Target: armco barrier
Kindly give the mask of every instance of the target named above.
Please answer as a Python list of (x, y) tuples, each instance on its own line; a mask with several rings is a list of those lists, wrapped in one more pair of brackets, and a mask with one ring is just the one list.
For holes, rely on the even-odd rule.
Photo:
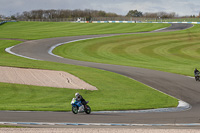
[(0, 25), (4, 24), (5, 22), (6, 24), (6, 21), (2, 21), (1, 23), (0, 21)]
[[(148, 23), (169, 23), (170, 24), (175, 23), (179, 23), (192, 24), (200, 24), (200, 22), (145, 22)], [(142, 22), (141, 21), (141, 23), (142, 23)]]
[[(91, 21), (91, 23), (191, 23), (198, 24), (196, 23), (200, 24), (200, 22), (150, 22), (136, 21)], [(79, 23), (89, 23), (89, 21), (76, 21)]]
[(92, 23), (136, 23), (136, 21), (92, 21)]
[(18, 22), (14, 20), (10, 20), (8, 21), (4, 21), (0, 22), (0, 26), (1, 25), (8, 22)]

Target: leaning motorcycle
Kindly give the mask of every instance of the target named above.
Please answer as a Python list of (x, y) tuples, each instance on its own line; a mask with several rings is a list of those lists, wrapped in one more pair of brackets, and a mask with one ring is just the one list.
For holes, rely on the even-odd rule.
[(77, 101), (74, 97), (71, 102), (72, 108), (72, 112), (75, 114), (80, 113), (84, 113), (85, 111), (86, 114), (90, 114), (91, 113), (91, 109), (89, 105), (86, 105), (90, 102), (88, 101), (87, 101), (85, 106), (87, 107), (85, 109), (84, 105), (81, 104), (81, 101)]
[(198, 73), (195, 73), (195, 79), (196, 81), (200, 81), (200, 72), (196, 72)]

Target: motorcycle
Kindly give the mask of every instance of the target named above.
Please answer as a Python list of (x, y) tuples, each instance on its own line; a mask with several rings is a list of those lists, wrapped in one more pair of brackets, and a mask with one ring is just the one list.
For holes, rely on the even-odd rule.
[(196, 81), (200, 81), (200, 72), (197, 72), (195, 75), (195, 79)]
[(86, 105), (90, 102), (88, 101), (87, 100), (85, 107), (83, 107), (85, 106), (81, 104), (81, 101), (77, 101), (74, 97), (71, 102), (72, 108), (72, 112), (75, 114), (80, 113), (84, 113), (85, 111), (86, 114), (90, 114), (91, 113), (91, 109), (89, 105)]

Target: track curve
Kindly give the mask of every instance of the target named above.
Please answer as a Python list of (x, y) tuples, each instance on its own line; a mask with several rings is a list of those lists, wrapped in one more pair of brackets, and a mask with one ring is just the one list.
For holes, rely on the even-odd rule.
[[(147, 69), (124, 66), (96, 63), (80, 61), (73, 60), (69, 59), (61, 58), (48, 54), (49, 49), (56, 44), (58, 44), (75, 40), (82, 39), (98, 37), (102, 37), (118, 35), (123, 35), (121, 34), (110, 34), (108, 35), (92, 35), (82, 36), (64, 37), (44, 39), (24, 42), (12, 48), (11, 51), (17, 54), (41, 60), (77, 65), (97, 68), (121, 74), (127, 76), (161, 91), (184, 101), (188, 103), (192, 106), (192, 109), (185, 111), (181, 112), (177, 112), (143, 113), (119, 113), (109, 114), (111, 113), (99, 114), (97, 113), (89, 115), (74, 115), (70, 112), (12, 112), (0, 111), (0, 121), (14, 122), (54, 122), (61, 123), (65, 122), (76, 123), (117, 123), (154, 124), (154, 123), (165, 124), (172, 123), (170, 124), (183, 123), (200, 123), (200, 113), (199, 115), (200, 107), (200, 84), (193, 79), (185, 76), (175, 74), (152, 70)], [(153, 32), (165, 32), (169, 31), (180, 30), (192, 27), (192, 25), (188, 24), (172, 24), (171, 27)], [(150, 32), (142, 32), (145, 33), (152, 33)]]

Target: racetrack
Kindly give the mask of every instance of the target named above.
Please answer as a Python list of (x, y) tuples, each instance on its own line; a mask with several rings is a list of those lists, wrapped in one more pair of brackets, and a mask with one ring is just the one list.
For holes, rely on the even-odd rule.
[[(44, 39), (24, 42), (12, 48), (11, 51), (17, 54), (36, 59), (57, 62), (84, 66), (97, 68), (118, 73), (127, 76), (145, 84), (163, 92), (189, 103), (192, 107), (191, 109), (186, 111), (180, 112), (176, 112), (144, 113), (112, 113), (114, 114), (106, 113), (95, 113), (88, 116), (83, 114), (74, 115), (70, 112), (13, 112), (1, 111), (0, 114), (1, 121), (12, 122), (42, 122), (65, 123), (119, 123), (142, 124), (165, 124), (188, 123), (200, 123), (200, 117), (199, 113), (200, 107), (199, 102), (200, 104), (200, 84), (193, 79), (185, 76), (152, 70), (147, 69), (123, 66), (96, 63), (80, 61), (56, 57), (49, 54), (49, 49), (56, 44), (82, 39), (98, 37), (104, 37), (109, 36), (120, 35), (122, 34), (110, 34), (108, 35), (91, 35), (83, 36), (65, 37)], [(170, 31), (179, 30), (191, 27), (193, 25), (187, 24), (174, 24), (169, 28), (158, 31), (153, 32), (165, 32)]]

